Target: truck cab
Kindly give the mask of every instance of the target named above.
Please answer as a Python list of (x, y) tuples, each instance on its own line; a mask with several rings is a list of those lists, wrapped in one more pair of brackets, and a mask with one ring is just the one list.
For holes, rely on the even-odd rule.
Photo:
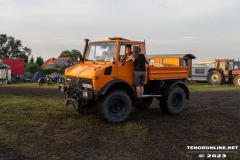
[(110, 38), (106, 41), (93, 41), (88, 43), (87, 49), (85, 54), (84, 52), (84, 62), (78, 65), (68, 68), (65, 73), (66, 79), (67, 81), (70, 80), (68, 77), (76, 77), (84, 79), (91, 79), (91, 81), (94, 92), (98, 92), (108, 83), (114, 80), (119, 79), (125, 81), (129, 84), (133, 85), (133, 77), (132, 79), (133, 67), (132, 62), (127, 63), (123, 61), (126, 59), (126, 46), (131, 47), (137, 45), (141, 47), (141, 52), (145, 52), (145, 43), (138, 41), (131, 41), (121, 38)]

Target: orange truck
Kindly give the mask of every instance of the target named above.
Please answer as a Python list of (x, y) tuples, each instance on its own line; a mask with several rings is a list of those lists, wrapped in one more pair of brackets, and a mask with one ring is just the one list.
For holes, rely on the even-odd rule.
[[(191, 66), (167, 65), (169, 64), (157, 65), (154, 64), (157, 57), (149, 57), (150, 62), (151, 64), (147, 66), (146, 77), (144, 87), (144, 94), (142, 98), (142, 103), (137, 103), (137, 98), (134, 84), (133, 73), (134, 71), (133, 62), (126, 62), (126, 48), (131, 47), (135, 55), (139, 52), (146, 54), (146, 50), (145, 41), (135, 41), (129, 40), (119, 37), (113, 37), (106, 40), (96, 41), (90, 41), (85, 38), (85, 45), (83, 53), (83, 57), (82, 62), (65, 70), (65, 83), (59, 86), (59, 90), (65, 93), (65, 105), (73, 104), (74, 108), (81, 113), (93, 113), (97, 111), (101, 113), (109, 122), (120, 122), (126, 120), (129, 116), (133, 107), (140, 108), (149, 108), (154, 97), (155, 98), (160, 101), (159, 106), (166, 113), (175, 115), (180, 113), (186, 105), (186, 102), (189, 98), (189, 90), (185, 83), (190, 75)], [(108, 50), (114, 51), (107, 57)]]

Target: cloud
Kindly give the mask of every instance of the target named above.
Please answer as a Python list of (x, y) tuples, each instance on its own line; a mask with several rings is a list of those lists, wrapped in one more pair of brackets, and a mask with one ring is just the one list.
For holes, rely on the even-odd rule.
[(148, 53), (157, 53), (161, 52), (168, 53), (183, 53), (190, 52), (199, 53), (198, 57), (211, 56), (218, 56), (218, 53), (229, 50), (234, 56), (239, 50), (238, 44), (235, 43), (239, 41), (240, 30), (239, 32), (240, 23), (239, 18), (240, 0), (194, 0), (151, 0), (147, 1), (143, 0), (123, 0), (119, 1), (105, 0), (53, 0), (49, 1), (45, 0), (0, 0), (0, 14), (1, 21), (0, 30), (4, 33), (22, 40), (25, 46), (32, 48), (34, 57), (41, 55), (44, 59), (48, 58), (50, 52), (52, 56), (58, 56), (61, 51), (68, 49), (78, 49), (82, 51), (84, 37), (93, 40), (105, 39), (114, 36), (121, 36), (125, 38), (139, 40), (146, 40)]

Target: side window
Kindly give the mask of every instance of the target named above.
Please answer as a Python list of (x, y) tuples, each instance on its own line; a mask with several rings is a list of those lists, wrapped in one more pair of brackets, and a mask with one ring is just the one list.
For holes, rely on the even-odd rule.
[(120, 48), (119, 57), (119, 61), (123, 61), (125, 57), (125, 53), (126, 47), (125, 45), (121, 45)]
[(164, 57), (162, 60), (162, 64), (165, 64), (166, 63), (166, 59)]
[(229, 70), (233, 70), (233, 62), (229, 62)]
[(229, 63), (227, 61), (225, 64), (225, 70), (228, 70), (229, 68)]
[(184, 59), (183, 62), (183, 66), (187, 66), (189, 64), (187, 62), (189, 61), (186, 59)]
[(126, 46), (125, 45), (121, 45), (120, 50), (120, 54), (118, 55), (125, 55)]
[(205, 74), (205, 69), (197, 68), (195, 70), (195, 74)]

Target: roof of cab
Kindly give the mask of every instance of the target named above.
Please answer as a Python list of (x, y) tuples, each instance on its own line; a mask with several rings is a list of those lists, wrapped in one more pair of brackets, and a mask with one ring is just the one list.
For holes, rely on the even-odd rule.
[(111, 37), (107, 39), (112, 40), (123, 40), (130, 41), (130, 40), (120, 37)]
[(144, 44), (145, 43), (145, 39), (144, 41), (139, 41), (131, 40), (120, 37), (110, 37), (110, 38), (103, 40), (94, 40), (89, 42), (95, 42), (93, 43), (98, 42), (96, 43), (101, 42), (105, 42), (114, 41), (118, 41), (122, 43), (137, 44)]

